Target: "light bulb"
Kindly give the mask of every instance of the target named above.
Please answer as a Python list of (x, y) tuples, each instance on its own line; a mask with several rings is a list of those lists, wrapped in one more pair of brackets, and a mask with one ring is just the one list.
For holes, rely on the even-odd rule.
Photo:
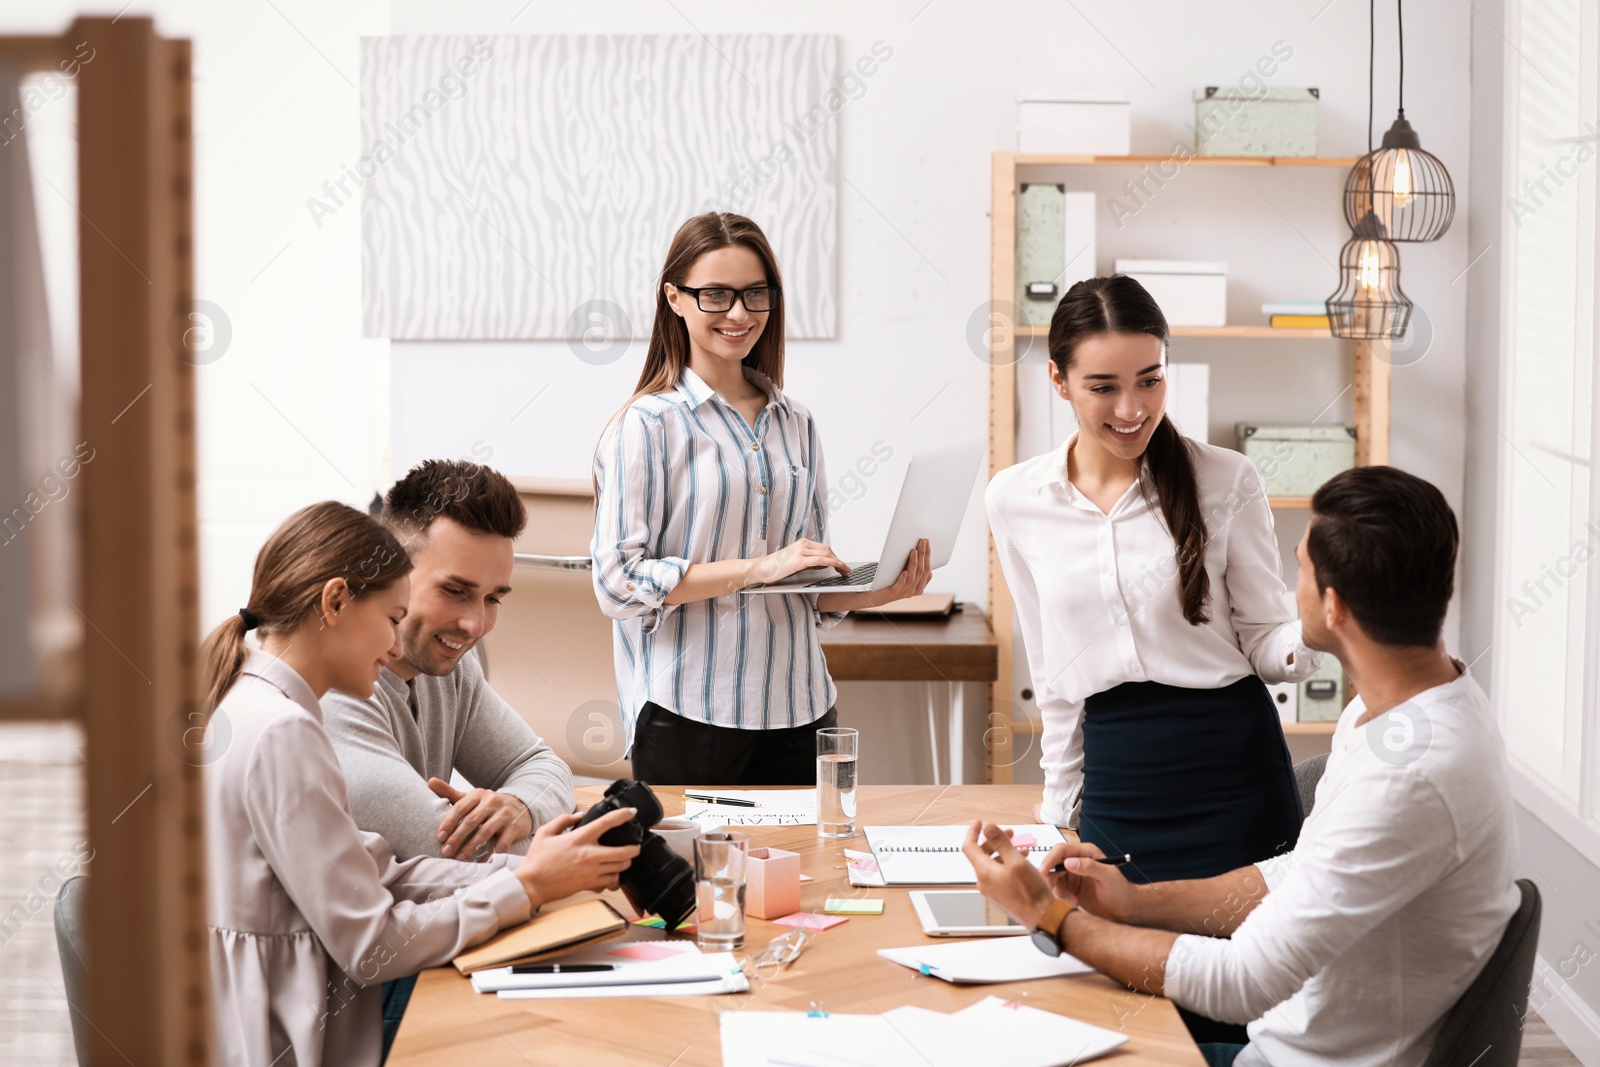
[(1395, 208), (1405, 208), (1409, 203), (1413, 192), (1412, 170), (1408, 152), (1400, 148), (1396, 153), (1392, 174), (1392, 201)]
[(1361, 242), (1358, 248), (1359, 282), (1361, 288), (1373, 293), (1380, 288), (1381, 276), (1381, 257), (1378, 243), (1370, 240)]

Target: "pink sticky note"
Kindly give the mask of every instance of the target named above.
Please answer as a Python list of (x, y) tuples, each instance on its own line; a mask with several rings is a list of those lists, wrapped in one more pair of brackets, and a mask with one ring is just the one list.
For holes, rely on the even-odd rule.
[(683, 954), (683, 950), (674, 948), (666, 944), (656, 943), (640, 943), (616, 948), (606, 954), (614, 956), (645, 961), (655, 961), (676, 957)]
[(774, 925), (788, 926), (809, 930), (826, 930), (848, 921), (847, 917), (826, 915), (814, 913), (797, 912), (774, 921)]
[(1033, 847), (1037, 844), (1034, 836), (1030, 834), (1017, 834), (1012, 837), (1011, 842), (1014, 847), (1019, 848)]

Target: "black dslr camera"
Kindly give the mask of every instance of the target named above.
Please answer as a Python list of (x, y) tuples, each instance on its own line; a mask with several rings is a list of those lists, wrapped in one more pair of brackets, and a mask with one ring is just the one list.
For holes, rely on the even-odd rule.
[(649, 829), (663, 818), (663, 809), (647, 783), (618, 779), (606, 789), (604, 799), (591, 807), (576, 826), (583, 826), (614, 810), (631, 807), (637, 811), (635, 818), (608, 831), (599, 838), (599, 843), (606, 846), (640, 845), (640, 853), (620, 876), (621, 884), (634, 904), (645, 911), (660, 916), (670, 932), (694, 913), (696, 903), (693, 867), (670, 849), (665, 840)]

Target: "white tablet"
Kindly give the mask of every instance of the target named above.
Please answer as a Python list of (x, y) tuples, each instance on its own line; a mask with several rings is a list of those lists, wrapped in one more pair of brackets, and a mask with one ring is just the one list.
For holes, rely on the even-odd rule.
[(908, 895), (926, 935), (938, 937), (1017, 935), (1029, 933), (1029, 929), (1012, 918), (976, 890), (931, 890), (927, 891), (913, 891)]

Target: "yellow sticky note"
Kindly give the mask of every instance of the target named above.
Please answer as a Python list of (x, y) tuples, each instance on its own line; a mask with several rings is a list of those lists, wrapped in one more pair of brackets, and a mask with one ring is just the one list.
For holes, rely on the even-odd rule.
[(878, 915), (883, 913), (884, 901), (880, 899), (827, 898), (823, 911), (828, 914), (865, 915)]

